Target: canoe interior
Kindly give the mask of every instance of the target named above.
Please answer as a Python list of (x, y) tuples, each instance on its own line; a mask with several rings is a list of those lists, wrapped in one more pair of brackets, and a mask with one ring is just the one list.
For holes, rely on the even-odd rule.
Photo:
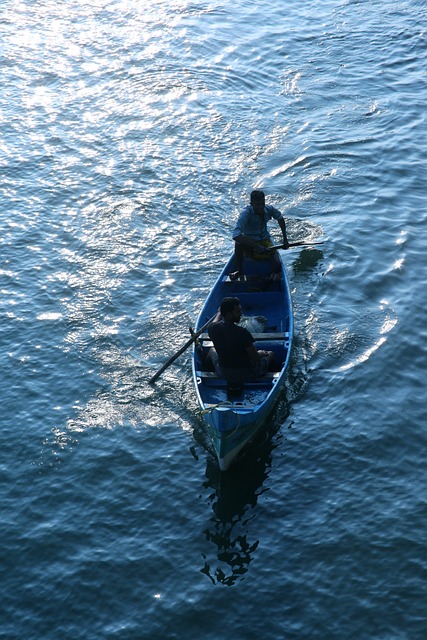
[(245, 383), (243, 392), (236, 396), (230, 397), (227, 393), (226, 381), (216, 377), (213, 371), (206, 366), (206, 356), (212, 345), (206, 333), (202, 334), (199, 347), (195, 349), (193, 362), (196, 387), (200, 405), (205, 408), (222, 403), (232, 403), (233, 407), (243, 413), (252, 411), (258, 406), (263, 404), (281, 378), (281, 374), (287, 366), (292, 338), (292, 312), (287, 281), (283, 270), (279, 281), (269, 281), (270, 263), (261, 261), (245, 260), (244, 269), (246, 278), (242, 281), (231, 281), (227, 274), (235, 270), (234, 256), (229, 261), (207, 299), (196, 328), (200, 327), (218, 310), (221, 300), (226, 296), (235, 296), (239, 298), (244, 316), (252, 318), (260, 317), (265, 318), (261, 333), (254, 333), (256, 348), (274, 351), (276, 363), (275, 370), (257, 381)]

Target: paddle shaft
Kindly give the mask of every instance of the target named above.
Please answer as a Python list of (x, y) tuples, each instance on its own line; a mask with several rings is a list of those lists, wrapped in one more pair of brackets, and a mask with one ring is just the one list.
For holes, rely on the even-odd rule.
[(215, 314), (203, 327), (196, 332), (193, 332), (191, 337), (183, 346), (150, 378), (149, 383), (150, 384), (154, 383), (167, 368), (183, 353), (188, 349), (207, 328), (209, 325), (215, 318), (217, 314)]
[[(299, 241), (297, 242), (289, 243), (288, 247), (306, 246), (310, 246), (314, 245), (323, 244), (323, 241), (313, 242)], [(271, 250), (274, 249), (280, 249), (285, 248), (285, 244), (279, 244), (281, 245), (276, 245), (269, 247), (267, 248)]]

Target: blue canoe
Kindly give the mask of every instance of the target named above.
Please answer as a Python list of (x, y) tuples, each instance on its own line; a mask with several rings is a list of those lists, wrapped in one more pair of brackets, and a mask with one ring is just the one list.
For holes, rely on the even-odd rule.
[(245, 259), (243, 279), (231, 281), (228, 275), (236, 270), (233, 253), (206, 300), (196, 324), (196, 333), (217, 313), (222, 298), (228, 296), (239, 297), (243, 313), (243, 321), (255, 318), (262, 330), (257, 333), (252, 332), (257, 348), (274, 351), (277, 366), (275, 372), (269, 372), (257, 381), (245, 383), (243, 390), (237, 395), (229, 396), (225, 379), (220, 378), (206, 366), (206, 355), (212, 345), (207, 332), (201, 334), (193, 352), (192, 370), (193, 380), (205, 427), (213, 443), (221, 470), (226, 470), (241, 451), (264, 425), (283, 388), (290, 359), (293, 334), (293, 318), (291, 297), (283, 261), (279, 280), (269, 281), (270, 262)]

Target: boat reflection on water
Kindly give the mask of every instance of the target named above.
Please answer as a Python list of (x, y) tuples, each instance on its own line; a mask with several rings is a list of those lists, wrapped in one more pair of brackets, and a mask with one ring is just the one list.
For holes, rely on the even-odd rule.
[(277, 419), (278, 413), (283, 421), (283, 409), (273, 415), (268, 426), (246, 450), (244, 456), (233, 464), (227, 472), (221, 472), (213, 455), (207, 461), (205, 488), (214, 490), (208, 499), (212, 502), (213, 515), (204, 532), (207, 541), (217, 547), (216, 558), (211, 562), (206, 554), (202, 554), (205, 562), (201, 572), (208, 576), (213, 584), (220, 584), (231, 586), (245, 576), (260, 541), (250, 536), (250, 523), (256, 515), (254, 509), (261, 494), (269, 489), (263, 487), (271, 468), (272, 452), (279, 443), (281, 437), (278, 431), (280, 424)]

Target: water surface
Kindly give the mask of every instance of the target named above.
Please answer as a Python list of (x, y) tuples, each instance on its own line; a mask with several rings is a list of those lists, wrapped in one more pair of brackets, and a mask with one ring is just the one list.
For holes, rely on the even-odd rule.
[[(1, 203), (0, 227), (1, 363), (3, 378), (0, 470), (2, 481), (2, 594), (0, 637), (7, 639), (147, 638), (326, 639), (419, 639), (425, 637), (426, 525), (425, 405), (426, 301), (423, 271), (425, 249), (426, 49), (424, 3), (416, 0), (296, 2), (152, 2), (80, 0), (65, 3), (6, 0), (1, 9), (0, 123)], [(283, 252), (292, 290), (295, 315), (295, 347), (285, 393), (262, 434), (239, 464), (223, 475), (218, 470), (198, 417), (187, 352), (151, 387), (147, 380), (182, 344), (232, 247), (230, 237), (237, 215), (256, 186), (285, 214), (291, 240), (324, 238), (321, 247)]]

